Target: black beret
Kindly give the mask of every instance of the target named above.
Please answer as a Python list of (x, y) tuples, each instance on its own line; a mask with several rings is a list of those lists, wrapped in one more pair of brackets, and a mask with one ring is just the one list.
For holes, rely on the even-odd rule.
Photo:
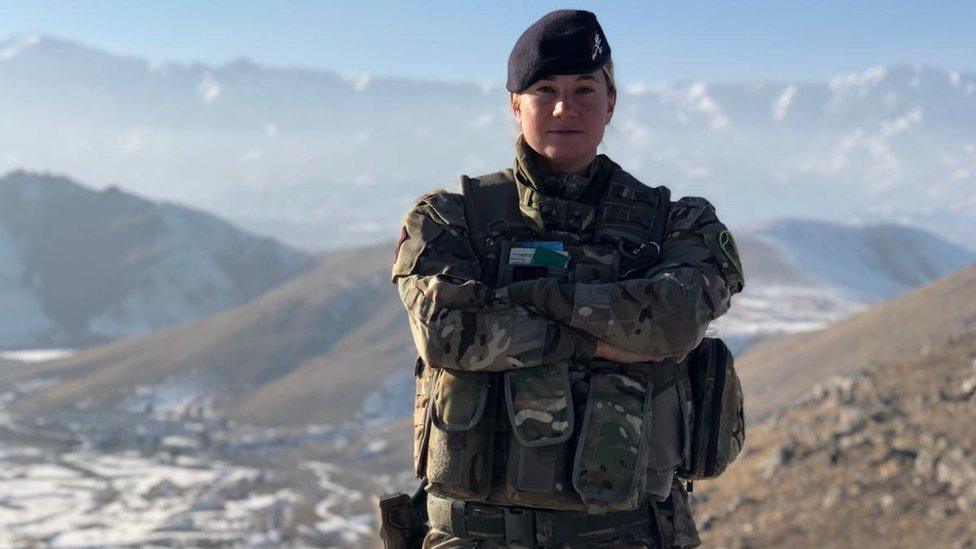
[(557, 10), (546, 15), (525, 30), (516, 43), (509, 57), (507, 88), (510, 92), (522, 92), (540, 78), (560, 74), (583, 74), (593, 72), (603, 67), (610, 58), (610, 47), (595, 15), (591, 12), (579, 10)]

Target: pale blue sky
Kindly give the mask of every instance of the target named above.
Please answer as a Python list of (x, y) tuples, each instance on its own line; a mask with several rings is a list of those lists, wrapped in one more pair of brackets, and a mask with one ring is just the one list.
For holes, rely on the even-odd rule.
[(433, 79), (504, 83), (506, 58), (514, 41), (527, 25), (555, 7), (578, 7), (595, 10), (607, 34), (623, 82), (657, 82), (688, 78), (714, 80), (821, 80), (839, 73), (861, 70), (879, 64), (905, 62), (976, 71), (976, 1), (919, 2), (861, 1), (755, 2), (751, 1), (623, 2), (413, 2), (183, 1), (152, 2), (99, 0), (70, 2), (0, 0), (0, 40), (17, 33), (37, 32), (74, 40), (110, 51), (165, 61), (202, 61), (216, 65), (242, 56), (263, 64), (308, 66), (342, 72)]

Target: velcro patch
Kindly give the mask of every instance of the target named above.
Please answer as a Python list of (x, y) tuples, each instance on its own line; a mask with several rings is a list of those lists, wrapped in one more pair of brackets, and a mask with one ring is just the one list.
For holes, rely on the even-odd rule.
[(733, 265), (741, 277), (743, 275), (741, 262), (738, 250), (731, 233), (727, 230), (722, 230), (718, 237), (718, 241), (720, 246), (730, 263)]
[(405, 226), (400, 228), (401, 230), (398, 242), (395, 249), (394, 259), (394, 263), (398, 260), (399, 253), (403, 243), (410, 238)]

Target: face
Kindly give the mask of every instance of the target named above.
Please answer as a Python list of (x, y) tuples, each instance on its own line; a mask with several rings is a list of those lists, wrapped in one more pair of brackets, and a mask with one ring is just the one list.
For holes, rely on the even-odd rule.
[(596, 156), (597, 147), (603, 138), (605, 127), (611, 120), (615, 104), (616, 95), (609, 92), (602, 69), (592, 73), (580, 75), (557, 75), (538, 80), (523, 92), (510, 94), (513, 112), (520, 123), (522, 132), (528, 145), (551, 163), (554, 170), (561, 173), (582, 173)]

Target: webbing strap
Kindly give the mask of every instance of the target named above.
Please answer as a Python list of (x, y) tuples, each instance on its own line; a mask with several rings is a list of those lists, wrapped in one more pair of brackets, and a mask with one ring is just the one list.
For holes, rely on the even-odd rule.
[(462, 175), (461, 184), (465, 217), (472, 243), (477, 254), (483, 256), (487, 247), (485, 240), (492, 233), (492, 224), (502, 221), (509, 225), (522, 224), (517, 187), (510, 170), (471, 178)]
[(597, 537), (631, 529), (648, 528), (655, 520), (652, 510), (646, 502), (634, 510), (610, 512), (602, 515), (591, 515), (584, 512), (547, 510), (493, 505), (475, 502), (469, 502), (428, 494), (427, 501), (428, 514), (431, 527), (454, 536), (493, 540), (510, 544), (535, 545), (561, 544), (571, 541)]

